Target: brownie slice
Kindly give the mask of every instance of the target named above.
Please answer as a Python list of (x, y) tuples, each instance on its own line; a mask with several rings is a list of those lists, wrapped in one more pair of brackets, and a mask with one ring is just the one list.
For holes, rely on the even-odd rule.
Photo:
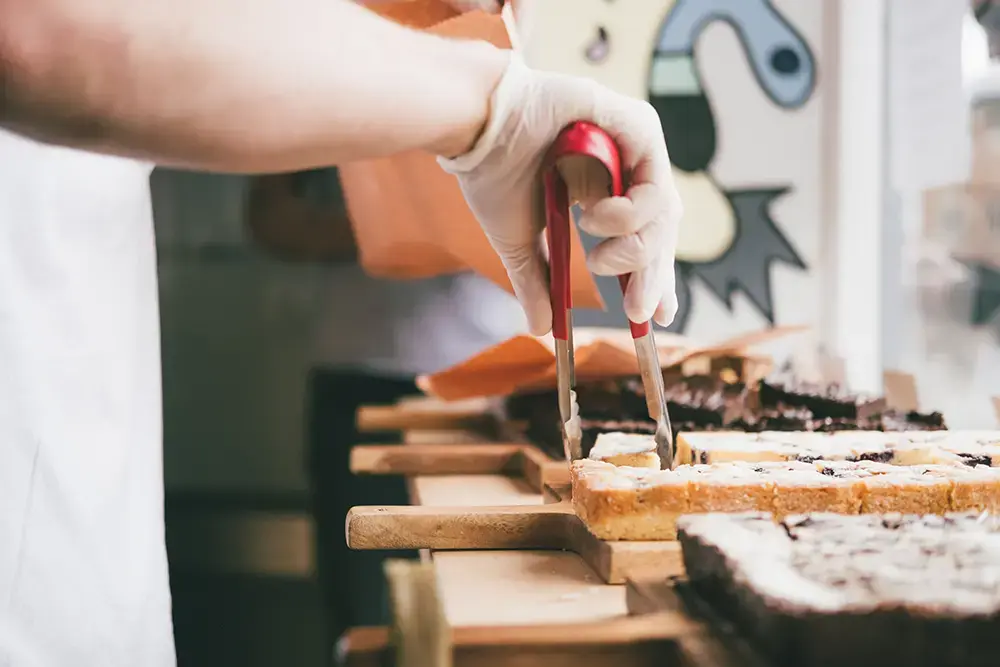
[[(844, 394), (835, 386), (823, 388), (794, 381), (760, 381), (753, 393), (738, 381), (726, 382), (713, 375), (672, 378), (665, 388), (674, 433), (727, 430), (759, 433), (770, 431), (780, 432), (903, 431), (932, 431), (946, 429), (941, 413), (900, 412), (885, 409), (885, 399)], [(602, 432), (651, 433), (654, 426), (649, 419), (642, 382), (638, 377), (582, 383), (576, 388), (583, 428), (583, 455), (587, 455), (597, 435)], [(510, 396), (505, 403), (507, 418), (523, 423), (523, 435), (558, 459), (563, 456), (557, 394), (553, 389)], [(971, 465), (987, 462), (973, 452), (961, 452)]]
[(869, 419), (885, 411), (886, 402), (884, 397), (870, 397), (843, 392), (839, 386), (835, 385), (824, 387), (807, 383), (790, 383), (786, 384), (761, 380), (758, 384), (757, 391), (760, 404), (765, 407), (789, 406), (808, 409), (816, 418), (849, 420), (857, 422)]
[(849, 665), (853, 667), (984, 667), (996, 665), (1000, 649), (1000, 523), (974, 514), (923, 517), (900, 515), (845, 516), (828, 514), (797, 515), (774, 524), (765, 514), (709, 515), (683, 517), (676, 522), (687, 573), (693, 588), (721, 612), (729, 617), (778, 664), (814, 667)]
[[(599, 382), (580, 382), (575, 390), (583, 424), (583, 455), (587, 455), (598, 433), (616, 431), (628, 433), (652, 433), (655, 426), (649, 417), (641, 379), (633, 377)], [(674, 379), (666, 387), (668, 410), (675, 435), (682, 430), (718, 430), (736, 415), (745, 412), (746, 387), (739, 383), (726, 383), (708, 376), (691, 376), (678, 380)], [(557, 393), (554, 389), (514, 394), (504, 401), (505, 420), (520, 423), (523, 436), (556, 458), (563, 457), (562, 438)]]
[(878, 428), (885, 431), (934, 431), (947, 429), (943, 416), (940, 412), (922, 413), (915, 411), (900, 411), (888, 409), (877, 417)]
[(750, 432), (777, 431), (808, 431), (811, 423), (815, 421), (810, 410), (785, 406), (778, 406), (773, 408), (762, 408), (755, 410), (746, 410), (725, 424), (726, 430)]
[[(681, 379), (673, 379), (665, 384), (665, 396), (669, 413), (674, 421), (694, 424), (699, 427), (720, 427), (745, 409), (746, 387), (739, 383), (726, 383), (710, 376), (689, 376)], [(644, 387), (640, 378), (627, 378), (613, 383), (582, 383), (576, 390), (581, 415), (588, 419), (608, 421), (621, 420), (628, 421), (649, 419)]]

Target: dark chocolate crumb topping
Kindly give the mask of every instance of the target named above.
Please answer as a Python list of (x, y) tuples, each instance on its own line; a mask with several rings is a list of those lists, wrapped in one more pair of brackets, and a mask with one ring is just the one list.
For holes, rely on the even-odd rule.
[(973, 467), (979, 465), (992, 466), (992, 458), (987, 455), (982, 455), (963, 452), (958, 453), (958, 455), (961, 459), (962, 463), (968, 466)]

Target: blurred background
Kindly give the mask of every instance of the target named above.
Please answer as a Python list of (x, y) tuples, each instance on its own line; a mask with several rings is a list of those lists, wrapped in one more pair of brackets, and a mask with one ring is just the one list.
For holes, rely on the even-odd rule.
[[(943, 412), (952, 428), (996, 428), (998, 415), (991, 397), (1000, 395), (1000, 173), (1000, 6), (959, 0), (744, 0), (546, 0), (531, 17), (525, 55), (538, 67), (585, 75), (652, 103), (661, 115), (686, 208), (677, 267), (681, 311), (672, 330), (712, 341), (774, 325), (809, 324), (808, 348), (839, 360), (851, 388), (880, 393), (883, 370), (899, 370), (916, 375), (921, 406)], [(316, 578), (315, 529), (310, 509), (307, 416), (309, 376), (329, 358), (330, 332), (357, 326), (349, 314), (371, 306), (336, 287), (350, 258), (279, 250), (248, 223), (263, 200), (254, 197), (255, 179), (156, 170), (153, 181), (161, 289), (167, 515), (178, 654), (180, 665), (322, 665), (327, 658), (322, 598)], [(620, 295), (614, 282), (599, 284), (609, 311), (583, 314), (577, 323), (621, 325)], [(516, 329), (510, 307), (474, 312), (482, 330)], [(335, 187), (322, 201), (347, 216)]]

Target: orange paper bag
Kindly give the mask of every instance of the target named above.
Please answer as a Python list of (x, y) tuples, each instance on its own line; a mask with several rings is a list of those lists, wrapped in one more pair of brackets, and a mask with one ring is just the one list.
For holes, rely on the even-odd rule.
[[(557, 388), (556, 357), (551, 335), (536, 338), (525, 334), (513, 337), (445, 370), (417, 378), (417, 385), (427, 395), (447, 401), (484, 397), (509, 395), (519, 391)], [(575, 376), (578, 383), (640, 375), (633, 342), (628, 329), (588, 328), (582, 327), (574, 330), (575, 356)], [(679, 367), (696, 359), (740, 356), (757, 362), (762, 369), (769, 361), (748, 352), (752, 347), (808, 330), (807, 326), (782, 326), (742, 335), (712, 344), (704, 344), (684, 336), (656, 331), (656, 341), (661, 368)]]
[[(455, 178), (441, 169), (432, 155), (421, 152), (411, 152), (380, 159), (354, 162), (340, 166), (340, 175), (348, 211), (358, 248), (359, 261), (366, 272), (377, 277), (404, 279), (424, 278), (473, 270), (512, 293), (512, 288), (502, 264), (468, 207)], [(509, 39), (500, 16), (477, 11), (459, 15), (441, 0), (398, 0), (365, 4), (369, 9), (391, 20), (446, 37), (484, 40), (509, 49)], [(604, 308), (593, 277), (586, 268), (584, 250), (578, 234), (574, 228), (572, 272), (574, 306), (586, 308)]]

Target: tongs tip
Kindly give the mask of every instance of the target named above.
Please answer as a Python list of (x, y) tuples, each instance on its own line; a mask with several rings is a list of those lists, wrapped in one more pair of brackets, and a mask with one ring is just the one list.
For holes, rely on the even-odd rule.
[(579, 406), (576, 392), (570, 389), (569, 394), (569, 416), (563, 423), (564, 452), (568, 462), (571, 462), (583, 458), (582, 445), (582, 426), (579, 414)]

